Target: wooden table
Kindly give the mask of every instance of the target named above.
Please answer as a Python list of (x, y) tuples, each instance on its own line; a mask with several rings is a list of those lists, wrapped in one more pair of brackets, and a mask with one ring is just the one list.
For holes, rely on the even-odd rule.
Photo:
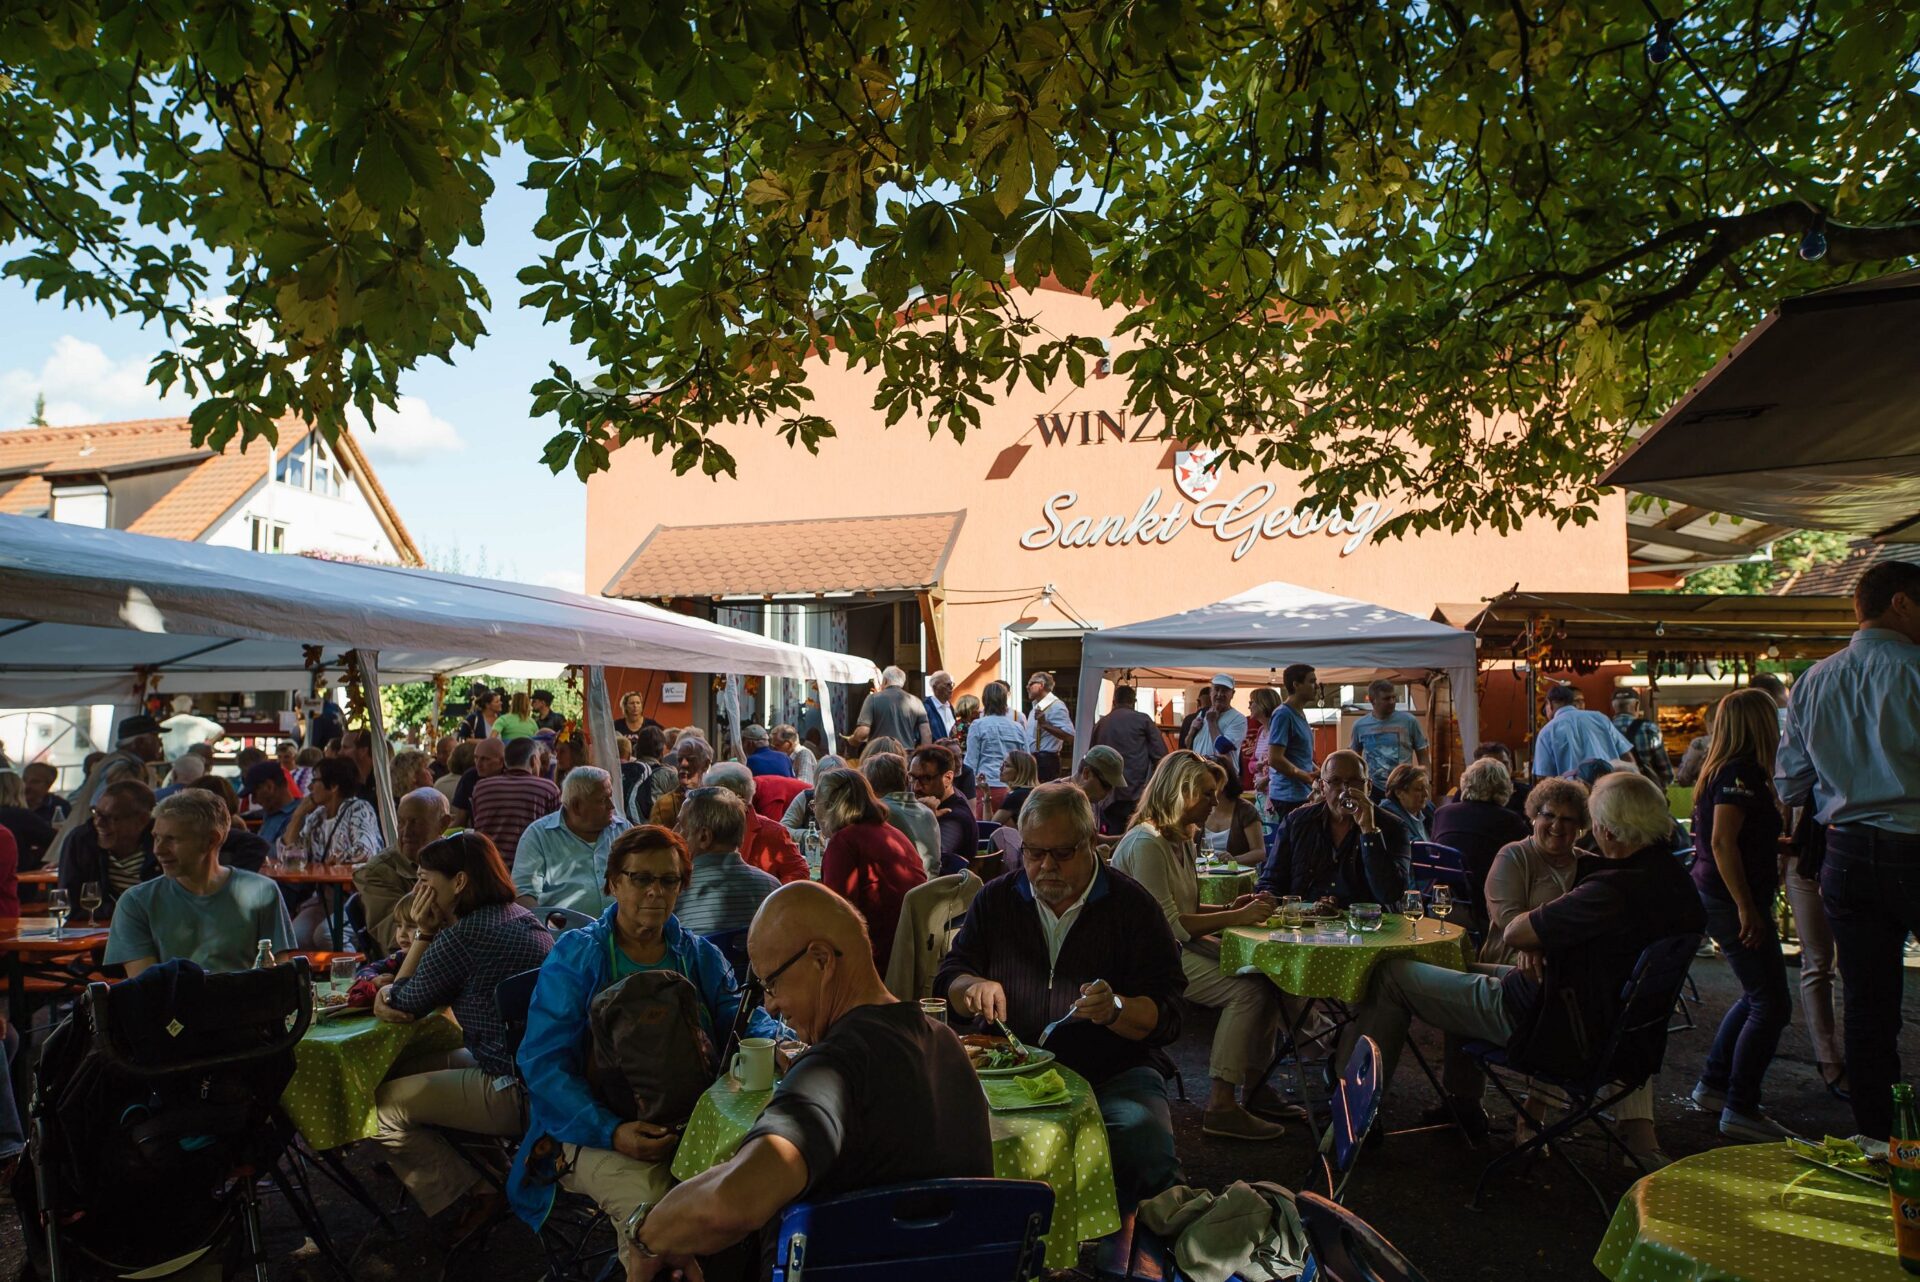
[(283, 884), (317, 887), (328, 905), (329, 916), (335, 948), (349, 951), (345, 928), (345, 900), (353, 890), (356, 865), (340, 863), (311, 865), (297, 872), (289, 871), (277, 861), (269, 861), (260, 868), (261, 874)]
[(0, 918), (0, 954), (4, 954), (8, 993), (9, 1020), (25, 1035), (31, 1012), (26, 985), (30, 979), (48, 979), (78, 992), (85, 983), (64, 964), (86, 956), (96, 967), (108, 941), (108, 928), (69, 924), (59, 938), (54, 937), (52, 918), (43, 917)]
[(44, 868), (19, 873), (17, 877), (18, 892), (23, 902), (28, 900), (43, 901), (48, 891), (58, 884), (58, 870), (51, 868)]

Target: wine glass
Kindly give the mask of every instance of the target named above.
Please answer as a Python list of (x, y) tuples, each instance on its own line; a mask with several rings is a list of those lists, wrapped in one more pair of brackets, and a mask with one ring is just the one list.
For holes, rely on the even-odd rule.
[(355, 956), (333, 957), (329, 963), (330, 991), (334, 994), (344, 996), (353, 986), (359, 963)]
[(1418, 889), (1409, 889), (1404, 893), (1401, 905), (1401, 913), (1412, 921), (1411, 938), (1417, 939), (1419, 922), (1426, 912), (1421, 893)]
[(70, 913), (70, 901), (69, 892), (60, 888), (50, 890), (47, 897), (48, 911), (54, 922), (54, 939), (63, 938), (65, 925)]
[(80, 905), (88, 911), (90, 926), (97, 926), (97, 912), (103, 901), (100, 884), (96, 881), (87, 881), (82, 884), (80, 891)]
[(1429, 912), (1444, 924), (1447, 917), (1451, 915), (1454, 907), (1454, 901), (1451, 887), (1442, 883), (1436, 883), (1432, 888), (1432, 901)]

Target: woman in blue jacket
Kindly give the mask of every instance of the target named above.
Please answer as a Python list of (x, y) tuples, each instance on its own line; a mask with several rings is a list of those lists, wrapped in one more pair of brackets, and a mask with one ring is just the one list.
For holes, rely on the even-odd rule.
[[(586, 1050), (590, 1043), (589, 1008), (594, 997), (617, 980), (647, 970), (670, 969), (688, 977), (703, 998), (702, 1023), (717, 1048), (724, 1045), (742, 1000), (730, 965), (714, 945), (682, 928), (672, 912), (694, 869), (689, 849), (678, 833), (647, 824), (622, 833), (609, 851), (605, 890), (613, 902), (596, 922), (560, 936), (539, 975), (517, 1059), (528, 1093), (529, 1131), (520, 1147), (509, 1180), (509, 1195), (516, 1213), (537, 1230), (551, 1211), (555, 1178), (570, 1190), (592, 1198), (619, 1226), (640, 1204), (656, 1202), (671, 1186), (669, 1167), (679, 1136), (674, 1130), (643, 1121), (622, 1121), (594, 1096), (585, 1075)], [(764, 1011), (754, 1012), (752, 1035), (771, 1036), (777, 1027)]]

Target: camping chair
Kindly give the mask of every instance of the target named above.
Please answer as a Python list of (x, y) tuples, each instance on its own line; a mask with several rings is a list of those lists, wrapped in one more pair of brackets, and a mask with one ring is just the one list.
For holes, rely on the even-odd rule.
[(1447, 884), (1455, 890), (1464, 902), (1471, 902), (1474, 898), (1463, 855), (1458, 849), (1430, 842), (1411, 842), (1411, 872), (1414, 886), (1424, 891), (1435, 882)]
[(1332, 1200), (1338, 1202), (1367, 1139), (1377, 1119), (1380, 1105), (1382, 1061), (1379, 1047), (1373, 1039), (1364, 1035), (1358, 1037), (1347, 1065), (1332, 1094), (1329, 1126), (1323, 1135), (1315, 1159)]
[(702, 937), (720, 951), (733, 971), (736, 984), (744, 982), (743, 978), (750, 965), (746, 944), (748, 932), (747, 926), (732, 930), (717, 932)]
[(793, 1204), (782, 1215), (776, 1241), (772, 1282), (869, 1282), (873, 1279), (911, 1277), (917, 1282), (976, 1282), (985, 1278), (1017, 1280), (1038, 1277), (1044, 1270), (1044, 1237), (1051, 1223), (1054, 1193), (1044, 1182), (989, 1179), (952, 1179), (920, 1182), (858, 1192), (824, 1202)]
[(293, 1132), (277, 1103), (294, 1070), (294, 1050), (312, 1019), (312, 991), (306, 964), (298, 959), (270, 968), (214, 975), (183, 959), (157, 965), (116, 986), (92, 983), (75, 1012), (49, 1034), (36, 1074), (25, 1118), (32, 1143), (13, 1186), (32, 1254), (45, 1250), (40, 1273), (56, 1282), (153, 1270), (228, 1251), (230, 1270), (268, 1282), (256, 1180), (264, 1174), (273, 1180), (331, 1263), (348, 1277), (309, 1201), (292, 1187), (279, 1164)]
[(598, 918), (576, 910), (559, 906), (543, 906), (534, 910), (551, 934), (556, 937), (568, 931), (591, 924)]
[(1408, 1260), (1368, 1223), (1339, 1204), (1311, 1192), (1298, 1193), (1295, 1205), (1312, 1254), (1302, 1278), (1320, 1282), (1423, 1282), (1421, 1277)]
[[(1622, 990), (1622, 1008), (1589, 1069), (1575, 1076), (1513, 1062), (1504, 1047), (1481, 1041), (1466, 1042), (1461, 1051), (1479, 1061), (1493, 1083), (1517, 1113), (1523, 1109), (1520, 1094), (1528, 1077), (1556, 1088), (1568, 1101), (1561, 1117), (1534, 1132), (1531, 1138), (1496, 1157), (1483, 1171), (1470, 1204), (1479, 1207), (1487, 1181), (1498, 1168), (1520, 1156), (1548, 1149), (1560, 1156), (1593, 1194), (1604, 1216), (1611, 1216), (1613, 1206), (1586, 1173), (1557, 1142), (1585, 1121), (1594, 1121), (1609, 1142), (1632, 1156), (1603, 1114), (1656, 1073), (1664, 1056), (1667, 1020), (1680, 994), (1701, 935), (1689, 934), (1660, 939), (1644, 948)], [(1623, 1053), (1638, 1046), (1648, 1047), (1626, 1073), (1622, 1072)], [(1648, 1039), (1658, 1037), (1657, 1052)]]
[[(549, 1282), (582, 1282), (595, 1277), (600, 1266), (611, 1256), (615, 1246), (610, 1236), (600, 1250), (591, 1248), (591, 1240), (609, 1220), (593, 1201), (556, 1186), (553, 1208), (538, 1235), (546, 1261)], [(527, 1026), (531, 1000), (541, 971), (537, 967), (503, 979), (495, 988), (495, 1006), (504, 1030), (506, 1050), (515, 1060), (515, 1076), (525, 1090), (517, 1062), (517, 1052)], [(491, 1138), (490, 1143), (509, 1152), (510, 1142)]]

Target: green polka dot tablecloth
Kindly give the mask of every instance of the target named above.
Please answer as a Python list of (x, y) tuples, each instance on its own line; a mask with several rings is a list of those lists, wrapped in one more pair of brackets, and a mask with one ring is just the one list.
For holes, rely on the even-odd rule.
[(1251, 869), (1238, 872), (1201, 872), (1198, 876), (1199, 902), (1204, 905), (1231, 905), (1239, 896), (1252, 893), (1256, 889), (1257, 873)]
[(445, 1015), (436, 1014), (408, 1023), (389, 1023), (367, 1015), (313, 1024), (295, 1049), (295, 1071), (281, 1098), (281, 1108), (314, 1149), (328, 1149), (372, 1136), (376, 1128), (375, 1091), (397, 1063), (416, 1056), (447, 1053), (461, 1049), (465, 1041), (460, 1027)]
[[(1116, 1191), (1105, 1127), (1090, 1085), (1074, 1072), (1059, 1069), (1071, 1092), (1069, 1101), (1059, 1107), (991, 1113), (990, 1121), (995, 1173), (998, 1178), (1040, 1180), (1052, 1187), (1056, 1200), (1046, 1248), (1046, 1264), (1053, 1269), (1071, 1269), (1078, 1261), (1080, 1243), (1111, 1234), (1120, 1228)], [(686, 1180), (732, 1157), (774, 1092), (741, 1092), (724, 1077), (702, 1096), (682, 1137), (671, 1168), (675, 1179)]]
[(1357, 1002), (1364, 998), (1373, 968), (1384, 956), (1403, 956), (1456, 970), (1465, 970), (1471, 961), (1471, 949), (1463, 926), (1427, 919), (1419, 922), (1417, 939), (1412, 932), (1413, 923), (1400, 915), (1387, 914), (1380, 931), (1361, 934), (1345, 932), (1335, 937), (1324, 937), (1309, 929), (1290, 931), (1281, 928), (1235, 927), (1221, 933), (1221, 969), (1230, 975), (1253, 970), (1267, 975), (1284, 992), (1301, 997)]
[(1612, 1282), (1893, 1282), (1906, 1276), (1897, 1260), (1888, 1192), (1794, 1159), (1783, 1144), (1729, 1146), (1686, 1158), (1640, 1180), (1620, 1201), (1593, 1263)]

